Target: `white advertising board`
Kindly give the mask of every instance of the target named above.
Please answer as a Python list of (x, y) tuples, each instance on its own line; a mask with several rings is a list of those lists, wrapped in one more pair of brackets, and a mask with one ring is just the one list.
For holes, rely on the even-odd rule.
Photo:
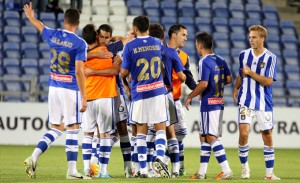
[[(43, 103), (0, 103), (0, 144), (25, 145), (35, 145), (45, 132), (47, 132), (50, 127), (47, 122), (47, 104)], [(300, 108), (275, 108), (274, 113), (275, 125), (273, 130), (274, 146), (277, 148), (300, 148)], [(230, 147), (235, 148), (238, 146), (238, 130), (237, 119), (238, 107), (225, 107), (223, 127), (223, 134), (221, 141), (226, 148)], [(188, 134), (184, 140), (185, 142), (185, 147), (191, 147), (200, 148), (199, 135), (199, 123), (200, 115), (198, 106), (195, 105), (190, 107), (190, 110), (186, 112), (188, 128)], [(260, 132), (257, 124), (254, 119), (253, 125), (252, 123), (251, 128), (249, 143), (252, 148), (259, 148), (263, 147), (263, 144)], [(53, 145), (65, 145), (65, 134), (56, 141)], [(84, 134), (80, 131), (80, 142)]]

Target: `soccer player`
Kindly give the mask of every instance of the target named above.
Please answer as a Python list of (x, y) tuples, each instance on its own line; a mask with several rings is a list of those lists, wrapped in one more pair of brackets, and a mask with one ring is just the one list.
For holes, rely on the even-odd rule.
[(249, 40), (251, 48), (242, 51), (239, 56), (240, 66), (240, 72), (234, 87), (233, 99), (239, 106), (239, 113), (238, 117), (239, 123), (239, 155), (242, 166), (242, 173), (241, 178), (246, 179), (250, 178), (250, 169), (248, 163), (248, 155), (249, 149), (248, 138), (250, 129), (250, 125), (254, 116), (256, 117), (261, 131), (264, 144), (264, 154), (266, 169), (265, 179), (270, 180), (280, 180), (273, 172), (274, 162), (275, 156), (272, 135), (272, 131), (274, 124), (273, 120), (272, 85), (273, 81), (276, 81), (276, 75), (277, 57), (263, 46), (267, 38), (267, 32), (266, 28), (260, 25), (254, 25), (249, 28)]
[[(118, 89), (117, 88), (118, 93), (118, 97), (116, 99), (115, 103), (119, 105), (117, 112), (115, 124), (117, 128), (110, 132), (111, 146), (113, 146), (120, 138), (120, 145), (123, 157), (124, 163), (124, 169), (125, 177), (129, 178), (132, 177), (132, 172), (130, 164), (131, 156), (131, 149), (130, 142), (128, 134), (127, 125), (127, 120), (129, 115), (125, 101), (124, 94), (124, 88), (119, 77), (117, 72), (116, 78)], [(109, 53), (116, 58), (117, 53), (123, 50), (123, 46), (127, 43), (128, 39), (123, 37), (118, 37), (120, 40), (111, 43), (112, 37), (112, 27), (107, 24), (101, 24), (97, 30), (98, 38), (98, 43), (102, 46), (106, 46), (109, 52), (105, 51), (102, 53), (101, 49), (97, 52), (93, 52), (88, 54), (88, 58), (94, 58), (101, 57), (105, 58), (107, 53)], [(111, 74), (110, 70), (95, 70), (91, 68), (87, 68), (85, 71), (86, 76), (96, 75), (103, 76), (109, 75)]]
[[(168, 110), (170, 117), (169, 121), (168, 121), (166, 130), (168, 143), (168, 153), (169, 153), (172, 165), (172, 177), (179, 177), (179, 148), (178, 141), (176, 137), (174, 128), (174, 124), (178, 122), (178, 118), (176, 113), (176, 109), (172, 93), (173, 89), (172, 84), (172, 70), (174, 69), (181, 83), (185, 81), (186, 77), (183, 71), (185, 69), (181, 62), (181, 61), (175, 49), (162, 45), (162, 56), (164, 67), (164, 82), (167, 89), (167, 93), (169, 110)], [(158, 38), (163, 42), (164, 38), (164, 31), (162, 26), (158, 24), (151, 24), (149, 30), (149, 34), (150, 36)]]
[[(193, 98), (199, 95), (201, 96), (200, 107), (201, 118), (200, 127), (200, 135), (204, 137), (207, 143), (211, 145), (211, 148), (214, 152), (216, 158), (222, 169), (222, 171), (216, 178), (217, 180), (222, 179), (231, 179), (233, 175), (228, 163), (226, 156), (225, 150), (222, 145), (218, 137), (220, 137), (222, 132), (223, 112), (224, 106), (223, 101), (224, 85), (232, 83), (232, 77), (227, 64), (225, 60), (212, 52), (212, 44), (213, 40), (211, 35), (205, 32), (202, 32), (196, 35), (196, 47), (198, 52), (203, 58), (199, 61), (198, 74), (199, 82), (197, 86), (188, 96), (184, 104), (187, 109)], [(207, 176), (200, 171), (195, 173), (192, 177), (192, 179), (205, 179)]]
[(79, 24), (79, 14), (78, 10), (72, 9), (68, 9), (65, 13), (64, 24), (65, 30), (56, 30), (46, 27), (38, 20), (34, 16), (34, 11), (32, 8), (32, 3), (24, 5), (24, 12), (31, 23), (38, 31), (42, 33), (43, 38), (47, 41), (50, 47), (51, 69), (49, 83), (48, 107), (49, 117), (49, 121), (53, 128), (44, 135), (38, 143), (31, 156), (26, 159), (24, 163), (27, 175), (31, 178), (36, 178), (36, 173), (35, 175), (37, 161), (41, 154), (45, 152), (56, 139), (61, 136), (64, 129), (64, 123), (66, 123), (66, 143), (65, 147), (66, 151), (68, 164), (67, 179), (91, 179), (82, 175), (77, 170), (76, 165), (78, 153), (78, 138), (79, 126), (81, 122), (81, 112), (85, 111), (87, 107), (87, 102), (85, 86), (85, 79), (83, 71), (83, 66), (86, 59), (86, 52), (87, 46), (84, 40), (78, 37), (75, 32)]
[[(123, 60), (121, 70), (121, 76), (124, 81), (127, 77), (131, 73), (131, 100), (132, 98), (130, 120), (136, 123), (137, 129), (137, 134), (136, 139), (138, 154), (138, 159), (140, 166), (140, 178), (147, 178), (147, 157), (146, 153), (147, 149), (146, 143), (147, 125), (154, 125), (156, 132), (156, 147), (157, 157), (155, 161), (155, 166), (160, 172), (162, 177), (170, 177), (167, 166), (164, 165), (163, 161), (163, 157), (165, 153), (166, 139), (166, 122), (168, 119), (166, 99), (165, 95), (166, 91), (163, 81), (161, 70), (162, 59), (161, 50), (161, 44), (160, 40), (148, 36), (149, 20), (147, 16), (139, 16), (134, 18), (132, 29), (137, 38), (127, 43), (123, 52)], [(128, 91), (129, 87), (127, 84), (124, 88)]]
[[(107, 166), (109, 161), (111, 149), (110, 132), (114, 129), (114, 125), (116, 118), (115, 111), (117, 111), (119, 106), (115, 103), (117, 95), (116, 84), (116, 76), (119, 72), (119, 66), (121, 62), (121, 57), (116, 57), (113, 63), (111, 58), (104, 59), (100, 59), (96, 58), (90, 59), (85, 63), (86, 67), (102, 72), (102, 74), (94, 75), (87, 77), (86, 81), (86, 85), (88, 105), (87, 110), (83, 116), (84, 122), (82, 126), (83, 131), (86, 133), (84, 140), (87, 140), (86, 137), (90, 137), (89, 140), (89, 144), (91, 144), (91, 138), (97, 125), (98, 127), (100, 138), (99, 165), (100, 169), (99, 178), (110, 178), (107, 172)], [(107, 50), (106, 46), (99, 46), (96, 38), (97, 34), (95, 28), (93, 24), (89, 24), (84, 27), (82, 35), (85, 40), (89, 46), (89, 52), (97, 52), (101, 49)], [(88, 173), (87, 171), (84, 173)]]
[[(175, 71), (173, 71), (172, 79), (173, 91), (173, 96), (175, 103), (176, 108), (179, 122), (174, 124), (176, 135), (177, 138), (179, 143), (180, 159), (180, 166), (179, 175), (181, 176), (185, 175), (184, 160), (184, 147), (183, 140), (184, 138), (187, 133), (187, 128), (185, 114), (183, 107), (181, 103), (180, 99), (182, 92), (181, 84), (182, 84), (177, 75)], [(186, 79), (185, 84), (190, 88), (188, 89), (194, 90), (196, 86), (196, 82), (194, 81), (193, 76), (189, 68), (190, 62), (189, 64), (189, 59), (188, 54), (183, 51), (179, 49), (183, 48), (187, 39), (187, 34), (188, 36), (187, 30), (185, 26), (181, 24), (177, 24), (170, 27), (168, 32), (169, 40), (168, 44), (167, 45), (168, 47), (173, 48), (177, 51), (182, 63), (185, 68), (184, 73), (186, 75)]]

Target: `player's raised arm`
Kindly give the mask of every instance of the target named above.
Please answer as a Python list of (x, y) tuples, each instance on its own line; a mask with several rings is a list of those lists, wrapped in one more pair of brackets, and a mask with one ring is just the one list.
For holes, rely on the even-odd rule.
[(33, 26), (40, 32), (42, 32), (43, 28), (45, 27), (41, 21), (37, 20), (34, 16), (34, 11), (32, 7), (32, 2), (30, 2), (29, 5), (27, 4), (24, 5), (23, 9), (26, 16)]

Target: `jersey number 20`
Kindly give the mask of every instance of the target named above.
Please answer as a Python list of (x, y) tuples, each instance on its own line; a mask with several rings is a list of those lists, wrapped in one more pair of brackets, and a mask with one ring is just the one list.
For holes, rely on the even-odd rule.
[[(144, 58), (140, 58), (142, 59), (138, 59), (136, 63), (136, 66), (141, 66), (142, 63), (143, 65), (142, 69), (138, 75), (137, 79), (138, 81), (147, 80), (149, 79), (149, 70), (148, 72), (149, 66), (149, 61)], [(158, 57), (153, 57), (150, 62), (150, 73), (152, 78), (158, 78), (160, 76), (161, 72), (161, 59)], [(157, 69), (155, 72), (155, 63), (157, 63)]]

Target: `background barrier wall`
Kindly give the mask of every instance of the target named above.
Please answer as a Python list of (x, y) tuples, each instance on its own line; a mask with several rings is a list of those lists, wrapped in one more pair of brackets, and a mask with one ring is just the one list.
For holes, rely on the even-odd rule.
[[(0, 144), (25, 145), (36, 145), (37, 142), (50, 127), (47, 122), (47, 103), (0, 103)], [(300, 148), (300, 108), (275, 108), (274, 111), (275, 126), (273, 131), (274, 145), (277, 148)], [(223, 127), (223, 136), (221, 140), (225, 148), (230, 147), (236, 148), (238, 145), (238, 130), (237, 119), (238, 107), (225, 107)], [(192, 147), (199, 148), (200, 146), (198, 135), (199, 131), (199, 123), (200, 115), (198, 106), (195, 105), (190, 107), (190, 111), (186, 111), (186, 115), (188, 126), (188, 134), (184, 140), (186, 147)], [(264, 146), (259, 132), (259, 128), (255, 120), (251, 126), (251, 130), (249, 142), (250, 146), (259, 148)], [(57, 140), (53, 145), (65, 145), (65, 134)], [(84, 134), (80, 131), (80, 142)]]

